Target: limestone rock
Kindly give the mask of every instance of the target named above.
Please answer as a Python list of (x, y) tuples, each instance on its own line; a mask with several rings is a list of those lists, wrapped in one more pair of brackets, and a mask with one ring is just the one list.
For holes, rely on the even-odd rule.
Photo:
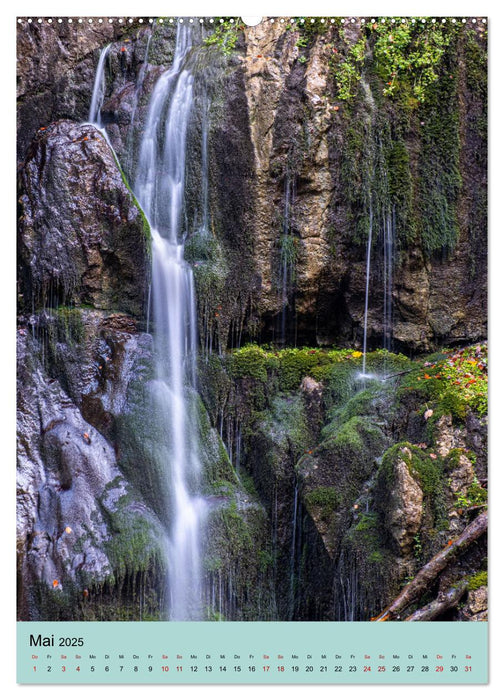
[(447, 414), (442, 416), (441, 416), (436, 425), (436, 444), (437, 450), (441, 456), (445, 457), (453, 448), (461, 448), (465, 446), (465, 430), (462, 428), (455, 428), (452, 424), (452, 419), (451, 415)]
[[(411, 553), (413, 538), (419, 531), (422, 519), (422, 512), (423, 492), (418, 482), (411, 474), (407, 463), (403, 460), (399, 460), (394, 467), (394, 485), (390, 495), (390, 502), (387, 506), (385, 520), (387, 528), (394, 541), (396, 547), (401, 556), (405, 556)], [(408, 448), (404, 448), (406, 456), (411, 461), (411, 453)]]
[(474, 591), (470, 591), (468, 595), (468, 607), (471, 614), (475, 615), (483, 612), (487, 610), (488, 606), (488, 590), (487, 586), (483, 586)]

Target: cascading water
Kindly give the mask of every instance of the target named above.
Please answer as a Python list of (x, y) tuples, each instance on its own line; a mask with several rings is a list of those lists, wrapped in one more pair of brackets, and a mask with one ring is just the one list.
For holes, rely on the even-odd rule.
[(281, 315), (280, 319), (279, 340), (282, 345), (286, 344), (287, 320), (289, 305), (289, 298), (292, 292), (293, 274), (296, 255), (295, 246), (297, 242), (292, 235), (292, 209), (295, 196), (295, 179), (287, 173), (285, 179), (283, 210), (282, 236), (280, 242), (280, 258), (279, 271)]
[(370, 207), (369, 218), (369, 227), (366, 260), (366, 273), (365, 296), (364, 326), (363, 349), (363, 355), (362, 376), (366, 376), (366, 363), (367, 341), (368, 306), (369, 302), (369, 289), (370, 279), (371, 257), (373, 226), (373, 211)]
[(394, 242), (395, 220), (394, 211), (392, 208), (392, 212), (388, 212), (383, 221), (383, 347), (390, 352), (392, 348), (392, 304), (393, 270)]
[(186, 142), (187, 129), (193, 101), (193, 77), (185, 62), (192, 45), (191, 28), (179, 25), (173, 66), (159, 78), (150, 101), (147, 121), (140, 147), (137, 175), (134, 190), (151, 225), (153, 245), (153, 270), (152, 277), (157, 377), (154, 389), (154, 400), (169, 429), (165, 468), (169, 482), (167, 489), (171, 522), (167, 542), (169, 617), (177, 620), (202, 619), (201, 550), (201, 529), (206, 513), (205, 501), (196, 494), (200, 470), (193, 401), (196, 372), (196, 309), (193, 276), (189, 265), (184, 261), (183, 218)]
[[(392, 316), (394, 238), (395, 222), (394, 211), (383, 214), (382, 229), (381, 233), (383, 242), (383, 348), (389, 351), (391, 350), (393, 329)], [(368, 329), (368, 314), (370, 285), (373, 230), (373, 210), (370, 206), (369, 217), (369, 228), (366, 252), (366, 274), (363, 343), (363, 359), (361, 376), (366, 377), (366, 364)]]
[(292, 534), (290, 552), (289, 590), (289, 614), (288, 619), (292, 620), (294, 618), (295, 602), (295, 581), (296, 547), (297, 543), (296, 538), (298, 526), (298, 486), (296, 482), (294, 489), (293, 515), (292, 520)]
[(98, 128), (102, 129), (103, 125), (101, 121), (101, 107), (102, 109), (105, 93), (105, 63), (110, 47), (110, 43), (101, 51), (96, 71), (89, 114), (89, 122), (96, 125)]

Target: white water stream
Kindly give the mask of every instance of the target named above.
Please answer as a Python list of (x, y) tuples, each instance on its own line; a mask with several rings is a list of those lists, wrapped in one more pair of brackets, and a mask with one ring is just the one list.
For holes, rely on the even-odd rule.
[(91, 102), (89, 114), (89, 122), (95, 125), (100, 129), (103, 127), (101, 120), (101, 109), (103, 105), (105, 90), (105, 63), (110, 47), (110, 43), (101, 51), (96, 71)]
[[(174, 63), (158, 80), (150, 100), (147, 119), (141, 140), (134, 192), (151, 226), (152, 238), (152, 301), (156, 363), (156, 379), (152, 383), (153, 419), (160, 415), (166, 444), (159, 445), (158, 458), (166, 475), (167, 511), (169, 515), (166, 544), (168, 569), (167, 592), (169, 618), (175, 620), (202, 620), (201, 531), (206, 512), (205, 500), (198, 495), (200, 467), (194, 397), (197, 340), (195, 295), (192, 271), (184, 259), (184, 201), (187, 128), (193, 103), (193, 76), (185, 64), (192, 45), (192, 34), (190, 27), (178, 25)], [(102, 130), (100, 110), (103, 103), (105, 88), (104, 68), (109, 46), (100, 55), (94, 86), (89, 120)]]

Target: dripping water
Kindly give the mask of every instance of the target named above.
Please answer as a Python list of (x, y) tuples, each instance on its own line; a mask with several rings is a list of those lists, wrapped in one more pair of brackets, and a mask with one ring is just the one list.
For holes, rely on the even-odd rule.
[(295, 602), (295, 575), (296, 553), (296, 539), (297, 531), (298, 509), (298, 486), (296, 482), (294, 492), (292, 526), (291, 549), (290, 554), (289, 603), (289, 614), (288, 619), (291, 620), (294, 618)]
[(383, 221), (383, 347), (390, 352), (392, 348), (392, 333), (393, 329), (392, 316), (392, 297), (393, 275), (394, 240), (395, 220), (395, 212), (392, 208), (392, 212), (388, 212)]
[(364, 325), (363, 348), (363, 354), (362, 375), (366, 377), (366, 364), (367, 342), (368, 309), (369, 299), (370, 272), (371, 264), (371, 255), (373, 226), (373, 210), (370, 206), (369, 217), (369, 226), (366, 261), (366, 273), (365, 296)]
[(295, 179), (287, 172), (285, 178), (282, 218), (282, 236), (280, 242), (280, 251), (278, 276), (280, 283), (280, 306), (281, 310), (279, 334), (279, 341), (281, 345), (285, 345), (287, 341), (287, 324), (289, 308), (291, 300), (295, 260), (295, 246), (297, 242), (293, 237), (292, 224), (292, 210), (295, 197)]

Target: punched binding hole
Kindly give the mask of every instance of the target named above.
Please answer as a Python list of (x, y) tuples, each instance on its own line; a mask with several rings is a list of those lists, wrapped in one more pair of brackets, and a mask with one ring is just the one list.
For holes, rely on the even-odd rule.
[(257, 26), (262, 21), (262, 17), (243, 17), (241, 18), (244, 24), (248, 26)]

